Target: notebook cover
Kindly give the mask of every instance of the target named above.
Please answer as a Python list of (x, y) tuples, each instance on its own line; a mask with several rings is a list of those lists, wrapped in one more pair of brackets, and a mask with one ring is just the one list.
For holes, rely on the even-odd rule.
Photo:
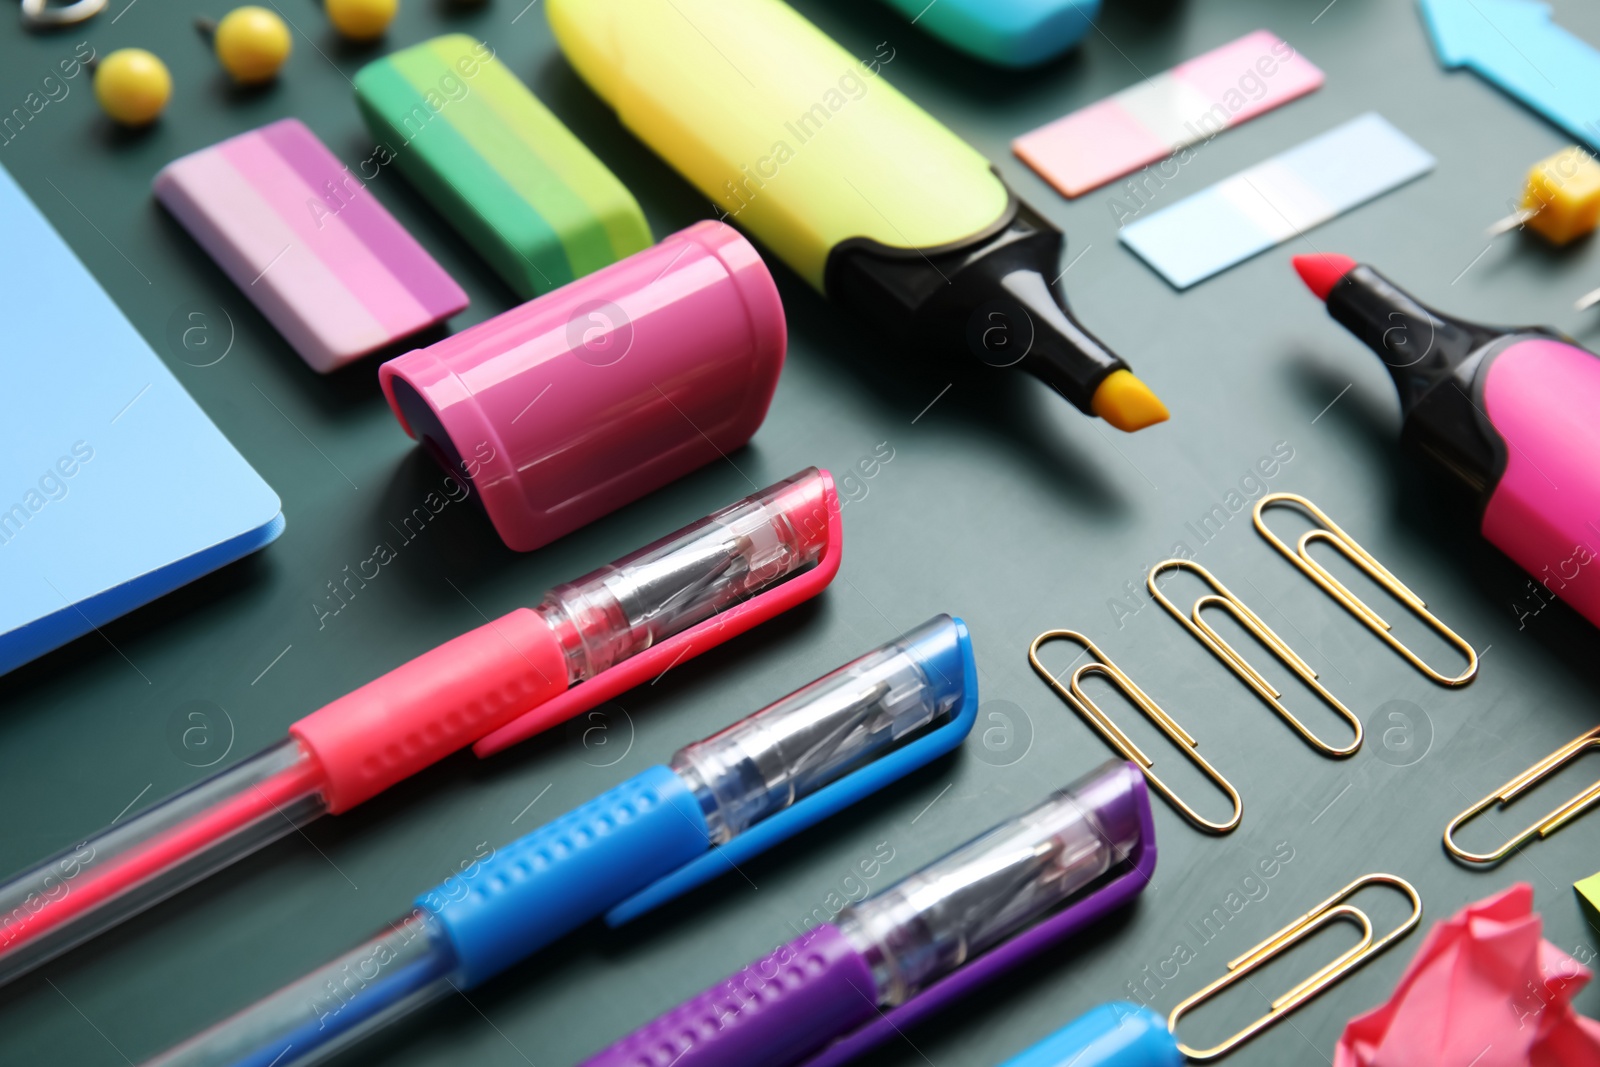
[(8, 334), (0, 352), (6, 388), (0, 390), (0, 673), (4, 673), (275, 539), (285, 526), (278, 497), (205, 415), (10, 176), (0, 167), (0, 315)]

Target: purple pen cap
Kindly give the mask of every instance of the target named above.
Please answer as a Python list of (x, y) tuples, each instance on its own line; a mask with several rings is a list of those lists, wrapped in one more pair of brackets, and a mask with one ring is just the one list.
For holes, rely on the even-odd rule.
[(1064, 791), (1075, 796), (1117, 851), (1116, 861), (1127, 860), (1129, 851), (1138, 843), (1143, 832), (1141, 801), (1146, 801), (1143, 792), (1135, 787), (1134, 780), (1141, 778), (1141, 774), (1133, 764), (1126, 761), (1111, 760), (1069, 784)]

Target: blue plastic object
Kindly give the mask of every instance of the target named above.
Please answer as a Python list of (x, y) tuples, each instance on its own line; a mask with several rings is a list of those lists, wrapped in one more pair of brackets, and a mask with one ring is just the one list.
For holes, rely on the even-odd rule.
[(710, 835), (693, 794), (669, 768), (658, 764), (495, 852), (470, 879), (453, 878), (417, 898), (416, 906), (432, 913), (446, 932), (460, 962), (463, 985), (474, 986), (596, 916), (623, 897), (708, 851)]
[[(0, 167), (0, 319), (5, 325), (6, 379), (0, 395), (0, 674), (33, 659), (272, 541), (285, 529), (279, 498), (223, 436), (4, 168)], [(170, 355), (187, 362), (220, 361), (232, 343), (232, 327), (215, 308), (175, 315), (168, 325)]]
[(1535, 0), (1419, 0), (1439, 61), (1448, 68), (1467, 66), (1589, 147), (1600, 149), (1600, 130), (1596, 100), (1600, 92), (1600, 50), (1553, 22), (1549, 5)]
[(942, 627), (909, 649), (926, 673), (954, 679), (963, 691), (963, 700), (948, 723), (827, 786), (751, 828), (724, 845), (706, 853), (614, 907), (606, 916), (607, 925), (617, 927), (695, 888), (862, 799), (959, 746), (975, 724), (978, 701), (977, 674), (969, 629), (958, 616), (951, 626)]
[(924, 673), (962, 694), (950, 722), (838, 779), (714, 849), (704, 814), (684, 781), (666, 765), (655, 766), (494, 853), (469, 877), (455, 877), (416, 898), (416, 906), (435, 916), (458, 960), (463, 985), (474, 986), (610, 908), (607, 921), (615, 926), (705, 882), (850, 805), (958, 746), (975, 724), (977, 706), (976, 668), (968, 628), (960, 619), (933, 628), (906, 649)]
[(1148, 1008), (1125, 1002), (1112, 1002), (1093, 1009), (1036, 1045), (1004, 1063), (1001, 1067), (1182, 1067), (1185, 1061), (1164, 1019)]
[(1100, 12), (1101, 0), (933, 0), (885, 0), (921, 28), (953, 47), (991, 63), (1016, 68), (1035, 66), (1063, 54), (1085, 36)]

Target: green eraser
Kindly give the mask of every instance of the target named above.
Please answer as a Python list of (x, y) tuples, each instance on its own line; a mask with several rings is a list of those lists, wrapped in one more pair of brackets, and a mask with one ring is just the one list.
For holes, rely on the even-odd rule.
[(1600, 930), (1600, 872), (1574, 883), (1587, 920), (1592, 926)]
[(372, 133), (380, 142), (372, 162), (379, 167), (392, 162), (524, 299), (546, 292), (651, 245), (651, 236), (639, 205), (618, 179), (498, 60), (489, 46), (463, 33), (432, 39), (368, 64), (355, 77), (358, 104)]

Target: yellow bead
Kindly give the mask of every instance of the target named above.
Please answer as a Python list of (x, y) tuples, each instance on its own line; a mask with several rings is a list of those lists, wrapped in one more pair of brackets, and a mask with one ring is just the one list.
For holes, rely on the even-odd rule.
[(1526, 221), (1528, 226), (1556, 244), (1566, 244), (1595, 230), (1600, 221), (1600, 163), (1583, 148), (1571, 147), (1537, 163), (1528, 176), (1522, 203), (1522, 208), (1538, 212)]
[(213, 43), (216, 56), (223, 67), (236, 82), (247, 85), (263, 83), (274, 78), (290, 54), (292, 42), (289, 28), (276, 12), (257, 6), (242, 6), (228, 13), (217, 25)]
[(159, 116), (170, 98), (172, 85), (169, 71), (160, 59), (144, 49), (126, 48), (114, 51), (103, 58), (95, 69), (93, 85), (96, 97), (104, 111), (117, 122), (131, 126), (145, 125)]
[(341, 35), (354, 40), (368, 40), (381, 36), (385, 31), (397, 12), (398, 0), (325, 0), (326, 13), (331, 23)]

